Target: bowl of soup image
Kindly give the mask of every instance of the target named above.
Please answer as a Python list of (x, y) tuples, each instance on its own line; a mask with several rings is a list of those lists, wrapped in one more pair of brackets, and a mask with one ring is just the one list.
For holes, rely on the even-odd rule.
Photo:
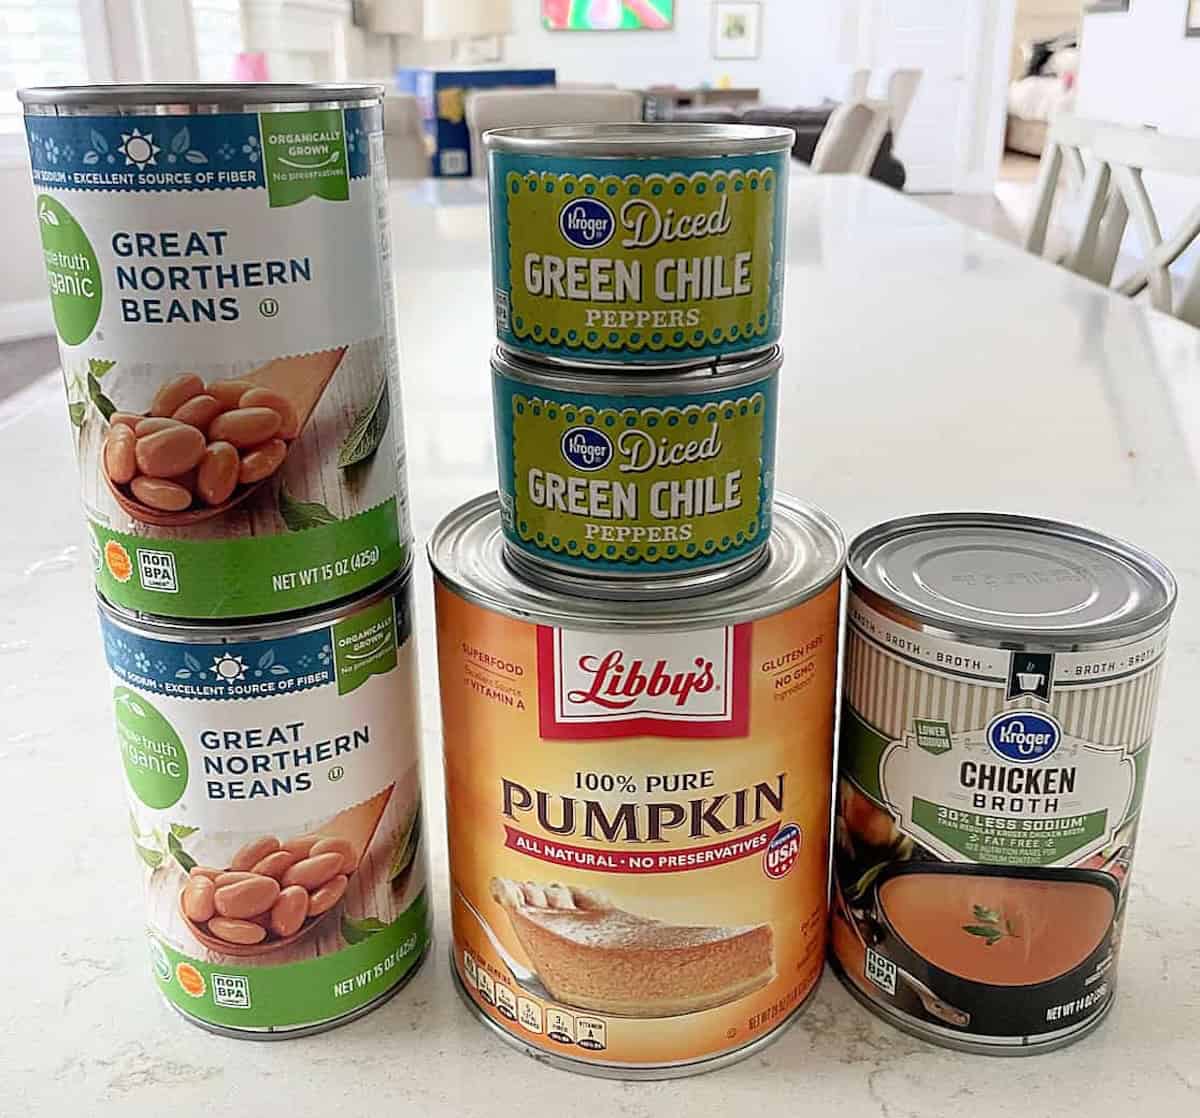
[[(1114, 931), (1121, 885), (1112, 875), (1096, 870), (1031, 868), (935, 863), (903, 863), (888, 868), (873, 884), (873, 903), (882, 938), (876, 949), (927, 988), (940, 1000), (970, 1016), (964, 1032), (1006, 1037), (1041, 1035), (1076, 1024), (1106, 1009), (1111, 1000)], [(894, 1000), (897, 1008), (940, 1026), (947, 1021), (932, 1017), (901, 975)]]

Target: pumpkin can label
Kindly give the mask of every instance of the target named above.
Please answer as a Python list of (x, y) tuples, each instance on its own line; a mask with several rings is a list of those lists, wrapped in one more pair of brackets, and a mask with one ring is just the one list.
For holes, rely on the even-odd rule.
[(493, 250), (497, 329), (502, 342), (516, 349), (585, 360), (631, 359), (647, 362), (665, 362), (766, 348), (780, 337), (787, 174), (787, 153), (704, 159), (572, 159), (493, 152)]

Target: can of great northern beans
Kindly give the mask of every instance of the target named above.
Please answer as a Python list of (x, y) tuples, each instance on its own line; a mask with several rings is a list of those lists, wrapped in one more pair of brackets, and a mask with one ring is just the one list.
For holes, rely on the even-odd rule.
[(1100, 1023), (1113, 1000), (1126, 902), (1175, 583), (1163, 565), (1142, 551), (1083, 528), (1024, 517), (969, 513), (925, 516), (886, 523), (863, 533), (852, 543), (834, 864), (833, 960), (851, 992), (887, 1021), (933, 1042), (982, 1053), (1021, 1054), (1043, 1051), (1075, 1040)]
[(770, 534), (775, 448), (777, 384), (782, 357), (777, 347), (763, 355), (646, 375), (624, 375), (601, 366), (553, 366), (535, 364), (499, 349), (492, 362), (502, 524), (510, 563), (527, 577), (564, 591), (604, 597), (674, 597), (704, 593), (746, 576), (764, 563)]
[(114, 605), (150, 614), (191, 619), (256, 617), (319, 607), (376, 585), (408, 564), (410, 547), (388, 232), (380, 91), (376, 86), (154, 85), (35, 89), (22, 91), (42, 247), (95, 558), (98, 589)]
[(186, 1018), (211, 1030), (239, 1037), (278, 1038), (319, 1031), (363, 1014), (397, 991), (415, 972), (428, 950), (430, 923), (422, 833), (417, 692), (409, 575), (369, 594), (294, 622), (189, 627), (173, 622), (145, 622), (100, 600), (102, 635), (112, 675), (117, 737), (128, 790), (132, 840), (145, 887), (148, 960), (159, 991)]
[(782, 318), (789, 152), (795, 136), (788, 128), (698, 123), (568, 125), (492, 130), (483, 136), (489, 163), (495, 317), (500, 343), (546, 359), (654, 365), (675, 364), (761, 350), (779, 342)]
[(436, 580), (453, 926), (453, 971), (467, 1005), (500, 1036), (537, 1058), (574, 1071), (625, 1078), (659, 1078), (695, 1074), (743, 1057), (771, 1039), (814, 990), (822, 969), (826, 938), (829, 829), (839, 597), (844, 548), (838, 528), (817, 510), (789, 499), (777, 501), (769, 563), (738, 585), (685, 601), (632, 603), (570, 597), (519, 579), (506, 567), (498, 501), (490, 494), (448, 515), (428, 546)]

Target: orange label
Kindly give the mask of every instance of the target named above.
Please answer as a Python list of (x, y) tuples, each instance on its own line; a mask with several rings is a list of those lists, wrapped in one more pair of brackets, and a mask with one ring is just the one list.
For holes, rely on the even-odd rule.
[(806, 998), (820, 976), (824, 954), (838, 600), (837, 585), (804, 604), (767, 618), (731, 626), (687, 631), (585, 631), (534, 625), (469, 604), (439, 583), (437, 597), (455, 963), (464, 987), (482, 1011), (523, 1043), (565, 1058), (633, 1068), (692, 1063), (733, 1051), (770, 1033)]

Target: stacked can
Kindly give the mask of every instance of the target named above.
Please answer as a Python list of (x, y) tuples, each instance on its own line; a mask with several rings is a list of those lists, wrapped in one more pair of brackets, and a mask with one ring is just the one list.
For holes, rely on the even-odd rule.
[(512, 129), (487, 133), (497, 346), (492, 365), (500, 492), (459, 508), (442, 522), (428, 547), (436, 575), (453, 917), (453, 972), (467, 1004), (500, 1035), (541, 1059), (592, 1074), (647, 1078), (692, 1074), (747, 1055), (773, 1036), (815, 989), (824, 959), (838, 609), (844, 545), (836, 525), (815, 508), (773, 493), (790, 130), (739, 126), (663, 124)]
[(197, 1024), (239, 1036), (284, 1036), (317, 1030), (368, 1011), (415, 973), (428, 944), (410, 583), (411, 560), (388, 241), (381, 91), (375, 86), (85, 86), (23, 91), (39, 225), (94, 556), (102, 633), (111, 671), (117, 735), (128, 787), (132, 838), (144, 879), (151, 968), (164, 998)]

